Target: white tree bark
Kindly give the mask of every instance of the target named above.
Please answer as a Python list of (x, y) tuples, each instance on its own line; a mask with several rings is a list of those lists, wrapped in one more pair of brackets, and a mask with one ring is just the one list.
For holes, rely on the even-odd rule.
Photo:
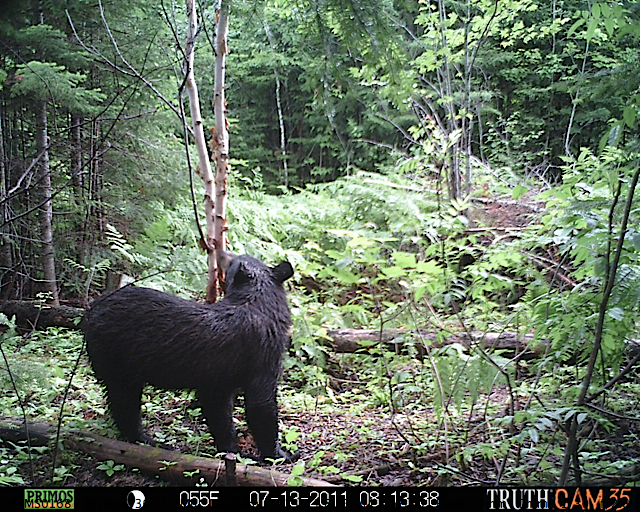
[(224, 251), (226, 247), (226, 233), (227, 229), (226, 210), (226, 202), (229, 168), (229, 135), (226, 114), (225, 85), (225, 64), (227, 48), (229, 1), (223, 0), (217, 13), (217, 20), (215, 44), (216, 59), (215, 64), (214, 105), (215, 121), (215, 127), (212, 131), (212, 136), (211, 146), (213, 150), (213, 158), (216, 163), (214, 221), (214, 228), (215, 252)]
[[(288, 188), (288, 168), (286, 148), (286, 137), (284, 120), (281, 97), (281, 83), (277, 67), (277, 65), (274, 65), (274, 73), (276, 84), (276, 100), (280, 131), (280, 144), (282, 163), (282, 169), (284, 177), (283, 185)], [(263, 23), (264, 27), (271, 49), (275, 57), (276, 48), (271, 31), (266, 19), (266, 13)]]
[(195, 7), (195, 0), (186, 0), (189, 27), (185, 47), (185, 71), (186, 79), (185, 84), (189, 100), (194, 136), (199, 159), (200, 175), (204, 182), (205, 193), (204, 198), (207, 232), (206, 247), (208, 255), (208, 271), (207, 302), (215, 302), (217, 295), (217, 264), (215, 251), (216, 243), (214, 227), (214, 178), (208, 155), (200, 107), (198, 91), (193, 69), (195, 40), (198, 28), (197, 15)]

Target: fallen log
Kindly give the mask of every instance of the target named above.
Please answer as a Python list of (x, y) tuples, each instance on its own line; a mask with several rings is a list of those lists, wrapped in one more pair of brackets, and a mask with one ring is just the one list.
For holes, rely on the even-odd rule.
[[(474, 342), (486, 349), (504, 349), (514, 354), (518, 353), (522, 359), (528, 360), (540, 356), (546, 350), (546, 342), (533, 343), (533, 335), (519, 335), (510, 332), (498, 333), (472, 333), (470, 338), (466, 333), (451, 334), (445, 343), (438, 341), (436, 333), (403, 329), (334, 329), (327, 332), (330, 339), (329, 345), (337, 352), (348, 353), (365, 350), (367, 345), (359, 342), (382, 342), (391, 350), (398, 351), (406, 344), (413, 343), (416, 347), (419, 355), (424, 356), (426, 351), (422, 340), (428, 341), (430, 347), (435, 349), (449, 344), (458, 343), (469, 349)], [(84, 309), (67, 306), (54, 307), (37, 302), (19, 301), (9, 301), (0, 306), (0, 310), (10, 318), (15, 314), (17, 326), (25, 329), (42, 328), (58, 326), (76, 329), (77, 324), (84, 313)]]
[[(272, 487), (286, 486), (289, 475), (270, 469), (256, 466), (240, 464), (229, 464), (229, 460), (221, 460), (195, 456), (161, 448), (135, 444), (119, 441), (83, 431), (69, 430), (64, 432), (63, 444), (65, 448), (84, 452), (99, 460), (110, 460), (133, 468), (137, 468), (146, 473), (156, 475), (176, 486), (193, 486), (204, 476), (209, 485), (265, 486)], [(27, 430), (21, 421), (10, 418), (1, 418), (0, 423), (0, 438), (14, 442), (27, 439)], [(56, 431), (55, 427), (42, 423), (32, 423), (27, 427), (32, 446), (48, 444), (52, 442)], [(333, 486), (329, 482), (311, 478), (302, 478), (304, 486)], [(235, 471), (235, 481), (229, 481), (227, 477), (227, 467)]]
[(10, 319), (15, 316), (17, 326), (23, 329), (41, 329), (53, 326), (65, 327), (73, 329), (77, 328), (77, 324), (84, 313), (83, 309), (63, 305), (54, 307), (46, 304), (40, 301), (8, 301), (4, 303), (0, 303), (0, 311)]
[[(512, 332), (492, 333), (451, 333), (445, 342), (437, 341), (437, 333), (404, 329), (335, 329), (327, 331), (331, 348), (337, 352), (348, 353), (366, 350), (367, 343), (382, 342), (391, 350), (398, 351), (406, 344), (414, 343), (420, 357), (427, 354), (422, 340), (428, 341), (430, 347), (436, 349), (449, 344), (458, 343), (468, 349), (475, 343), (485, 349), (503, 349), (512, 355), (519, 354), (520, 359), (529, 360), (540, 356), (545, 352), (548, 342), (540, 340), (534, 343), (532, 334), (521, 335)], [(0, 311), (10, 318), (15, 316), (18, 327), (30, 330), (36, 328), (41, 329), (54, 326), (76, 329), (85, 309), (68, 306), (53, 307), (38, 301), (8, 301), (0, 304)], [(640, 349), (639, 340), (631, 340), (627, 343), (631, 356), (635, 355)]]
[(384, 344), (391, 350), (397, 352), (406, 344), (413, 343), (421, 357), (427, 353), (423, 342), (427, 342), (432, 350), (451, 344), (458, 343), (469, 350), (474, 343), (485, 349), (500, 349), (519, 354), (522, 359), (531, 359), (542, 355), (546, 348), (546, 342), (539, 341), (534, 343), (534, 338), (533, 334), (519, 335), (511, 332), (495, 333), (461, 333), (451, 334), (445, 342), (438, 341), (435, 332), (427, 332), (404, 329), (369, 330), (363, 329), (338, 329), (327, 331), (331, 346), (336, 352), (349, 353), (365, 350), (371, 342), (380, 342)]

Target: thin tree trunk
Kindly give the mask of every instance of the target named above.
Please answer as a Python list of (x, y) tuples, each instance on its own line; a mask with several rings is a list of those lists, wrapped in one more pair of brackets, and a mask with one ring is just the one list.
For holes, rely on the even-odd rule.
[(9, 277), (11, 275), (13, 268), (12, 254), (10, 240), (7, 234), (9, 230), (9, 226), (4, 224), (8, 222), (9, 214), (9, 208), (7, 202), (7, 187), (6, 160), (4, 141), (4, 131), (2, 126), (4, 118), (4, 110), (0, 118), (0, 300), (6, 300), (10, 295), (12, 286)]
[[(640, 177), (640, 159), (639, 159), (629, 187), (628, 197), (623, 211), (621, 225), (617, 239), (617, 245), (613, 260), (607, 267), (607, 278), (598, 309), (598, 318), (594, 335), (594, 341), (587, 367), (576, 403), (576, 409), (581, 408), (586, 402), (598, 355), (601, 349), (602, 342), (609, 302), (616, 280), (616, 275), (620, 261), (637, 184)], [(568, 437), (561, 472), (558, 483), (559, 487), (567, 485), (571, 459), (573, 459), (574, 468), (579, 469), (579, 462), (577, 453), (579, 436), (578, 431), (578, 416), (577, 411), (567, 422)], [(615, 209), (615, 201), (610, 208), (609, 225), (611, 231), (613, 226), (613, 213)], [(577, 474), (577, 485), (581, 485), (579, 479), (581, 475)], [(613, 240), (613, 234), (610, 230), (610, 236)]]
[[(575, 97), (572, 97), (572, 108), (569, 122), (567, 128), (565, 139), (565, 152), (566, 156), (573, 158), (573, 156), (570, 150), (571, 132), (578, 104), (578, 100), (580, 91), (580, 85), (578, 85), (575, 93)], [(584, 76), (589, 49), (589, 45), (590, 41), (587, 39), (580, 75), (581, 81)]]
[(466, 8), (465, 37), (464, 49), (465, 54), (464, 59), (465, 74), (464, 113), (462, 117), (462, 140), (464, 141), (465, 155), (465, 195), (469, 197), (471, 190), (471, 182), (472, 178), (471, 165), (471, 148), (472, 126), (472, 119), (468, 117), (471, 112), (471, 87), (472, 65), (470, 60), (469, 37), (471, 18), (471, 13), (470, 0), (467, 0)]
[(101, 151), (100, 122), (98, 119), (93, 124), (93, 147), (92, 158), (93, 164), (91, 178), (91, 204), (92, 211), (90, 220), (94, 220), (97, 231), (102, 235), (105, 231), (106, 223), (102, 192), (103, 186), (103, 179), (100, 166), (102, 157)]
[(479, 137), (478, 142), (480, 160), (484, 163), (485, 161), (484, 148), (483, 150), (484, 144), (484, 137), (482, 120), (480, 108), (480, 105), (476, 105), (476, 114), (478, 121), (478, 132), (479, 130), (478, 137)]
[(206, 297), (207, 302), (211, 303), (216, 301), (218, 293), (218, 278), (216, 254), (214, 249), (216, 248), (214, 208), (214, 179), (207, 150), (201, 113), (197, 86), (194, 75), (194, 50), (198, 24), (194, 0), (186, 0), (186, 4), (189, 21), (188, 32), (185, 47), (185, 69), (186, 79), (185, 83), (188, 96), (193, 127), (194, 137), (199, 159), (200, 174), (204, 182), (205, 193), (204, 198), (207, 232), (206, 246), (208, 257), (208, 281)]
[(75, 196), (77, 201), (80, 201), (82, 196), (82, 178), (81, 180), (82, 162), (81, 131), (82, 117), (71, 113), (70, 149), (71, 148), (70, 154), (72, 181)]
[[(76, 206), (82, 209), (83, 201), (83, 182), (81, 174), (82, 170), (82, 152), (81, 127), (83, 119), (81, 116), (72, 113), (69, 145), (70, 147), (70, 163), (71, 177), (73, 188), (73, 194)], [(77, 218), (74, 222), (74, 227), (76, 244), (74, 248), (77, 262), (84, 265), (86, 261), (85, 246), (83, 240), (85, 236), (83, 232), (83, 222), (82, 218)]]
[[(83, 243), (87, 242), (89, 236), (89, 233), (94, 231), (90, 226), (95, 213), (95, 205), (94, 177), (97, 172), (97, 151), (96, 128), (97, 120), (93, 120), (91, 124), (91, 129), (89, 137), (89, 154), (90, 162), (88, 168), (89, 172), (86, 178), (85, 183), (86, 204), (85, 213), (84, 226), (82, 230), (83, 234)], [(99, 236), (103, 234), (101, 232)]]
[(52, 193), (49, 160), (47, 126), (47, 100), (38, 100), (36, 106), (36, 137), (38, 153), (44, 153), (38, 164), (39, 170), (39, 200), (41, 204), (39, 211), (39, 216), (41, 235), (41, 255), (44, 277), (44, 291), (51, 293), (51, 302), (55, 305), (59, 304), (54, 256), (53, 231), (52, 223), (53, 215), (51, 197)]
[[(225, 83), (225, 64), (227, 49), (229, 1), (223, 0), (217, 13), (218, 20), (216, 29), (215, 46), (216, 57), (215, 62), (214, 106), (215, 120), (215, 127), (212, 140), (213, 156), (216, 163), (214, 219), (214, 247), (216, 252), (225, 250), (227, 225), (226, 212), (226, 201), (229, 169), (229, 139), (228, 124), (226, 116)], [(211, 299), (208, 294), (207, 299)]]
[[(449, 138), (458, 128), (455, 113), (455, 106), (452, 99), (452, 73), (449, 61), (445, 53), (443, 57), (444, 64), (439, 73), (442, 79), (441, 90), (444, 90), (444, 95), (447, 99), (445, 106), (448, 111), (448, 134)], [(459, 163), (460, 139), (453, 144), (451, 144), (448, 150), (449, 154), (449, 167), (448, 186), (450, 199), (456, 199), (460, 198), (461, 184), (460, 167)], [(441, 44), (443, 49), (447, 48), (446, 26), (447, 16), (445, 4), (444, 0), (438, 1), (441, 36)]]
[(93, 242), (93, 233), (97, 233), (100, 240), (104, 235), (106, 225), (106, 221), (104, 217), (104, 208), (102, 202), (100, 170), (100, 138), (99, 140), (100, 129), (99, 120), (92, 120), (90, 134), (88, 143), (89, 151), (89, 156), (88, 173), (83, 181), (83, 192), (86, 197), (85, 204), (85, 212), (84, 225), (80, 230), (82, 234), (81, 243), (84, 254), (84, 261), (88, 261), (91, 253)]
[(286, 141), (285, 128), (282, 108), (280, 91), (281, 89), (281, 84), (277, 70), (274, 69), (276, 84), (276, 98), (279, 122), (280, 134), (280, 142), (282, 161), (282, 166), (284, 178), (284, 186), (288, 188), (288, 168), (287, 164)]
[[(280, 147), (282, 159), (282, 169), (284, 178), (283, 183), (285, 187), (288, 187), (288, 168), (286, 148), (286, 136), (281, 98), (281, 83), (277, 67), (274, 64), (274, 73), (276, 84), (276, 102), (279, 122), (280, 136)], [(266, 34), (272, 51), (275, 55), (275, 46), (270, 28), (265, 18), (264, 22), (263, 22)]]

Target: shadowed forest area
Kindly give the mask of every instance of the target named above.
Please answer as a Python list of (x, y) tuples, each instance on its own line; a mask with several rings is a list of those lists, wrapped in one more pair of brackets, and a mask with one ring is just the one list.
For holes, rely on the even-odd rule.
[[(251, 484), (276, 483), (259, 475), (265, 466), (290, 486), (324, 483), (352, 486), (632, 486), (640, 483), (640, 202), (637, 188), (640, 166), (640, 3), (634, 1), (528, 0), (186, 0), (33, 0), (0, 4), (0, 486), (130, 486), (215, 483), (205, 469), (189, 465), (182, 455), (221, 461), (202, 409), (217, 410), (199, 391), (144, 388), (141, 399), (144, 432), (173, 452), (177, 462), (149, 460), (143, 446), (121, 461), (117, 451), (93, 451), (85, 436), (123, 439), (110, 414), (107, 398), (91, 367), (78, 321), (94, 299), (132, 283), (205, 304), (229, 285), (230, 296), (261, 272), (272, 272), (286, 292), (292, 326), (277, 392), (280, 446), (273, 448), (271, 427), (256, 433), (273, 456), (259, 462), (254, 426), (273, 419), (276, 412), (249, 414), (264, 397), (254, 389), (238, 396), (232, 422), (238, 432), (238, 464), (256, 469)], [(197, 368), (202, 361), (229, 374), (276, 369), (205, 342), (196, 356), (192, 346), (200, 341), (183, 317), (175, 320), (176, 366)], [(162, 345), (174, 331), (153, 309), (151, 297), (113, 329), (143, 351)], [(224, 249), (253, 256), (269, 266), (235, 269), (224, 285), (214, 255)], [(42, 442), (18, 440), (16, 424), (51, 425)], [(288, 319), (283, 297), (276, 313), (278, 339), (288, 337)], [(174, 375), (180, 389), (191, 372), (155, 365), (155, 373)], [(253, 334), (263, 327), (250, 321), (237, 327)]]

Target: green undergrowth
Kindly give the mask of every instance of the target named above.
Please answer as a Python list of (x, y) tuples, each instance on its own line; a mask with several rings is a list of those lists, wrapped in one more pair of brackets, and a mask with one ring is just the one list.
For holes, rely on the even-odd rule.
[[(576, 405), (586, 372), (602, 291), (617, 240), (624, 195), (628, 190), (634, 162), (628, 156), (610, 149), (597, 158), (586, 151), (566, 169), (565, 183), (536, 196), (526, 182), (495, 187), (496, 199), (514, 210), (498, 216), (481, 201), (448, 201), (436, 194), (437, 185), (430, 176), (362, 173), (278, 196), (265, 194), (258, 182), (235, 182), (229, 203), (230, 249), (258, 257), (272, 264), (287, 258), (297, 271), (287, 286), (294, 323), (292, 343), (284, 361), (284, 379), (280, 389), (282, 443), (301, 451), (301, 461), (291, 468), (291, 485), (299, 484), (301, 476), (315, 476), (350, 484), (384, 485), (391, 482), (375, 471), (367, 473), (362, 465), (382, 467), (403, 484), (552, 484), (558, 477), (565, 451), (567, 422), (575, 419), (582, 430), (579, 456), (588, 475), (628, 470), (640, 456), (632, 417), (637, 416), (637, 369), (619, 378), (608, 393), (589, 405)], [(133, 240), (111, 229), (108, 248), (93, 269), (84, 269), (90, 290), (98, 286), (109, 268), (120, 268), (145, 284), (194, 298), (204, 287), (204, 258), (198, 254), (187, 208), (161, 214), (139, 239)], [(48, 422), (57, 422), (62, 394), (82, 344), (78, 332), (54, 329), (18, 336), (7, 318), (2, 347), (19, 393), (2, 370), (2, 414)], [(604, 317), (602, 347), (588, 393), (595, 393), (628, 363), (639, 305), (640, 248), (636, 208), (632, 212), (614, 288)], [(191, 453), (215, 456), (214, 445), (192, 391), (158, 392), (149, 388), (144, 393), (143, 414), (148, 432), (162, 442)], [(102, 393), (83, 355), (66, 401), (63, 425), (114, 436)], [(11, 485), (30, 481), (24, 465), (24, 448), (3, 446), (0, 483)], [(507, 349), (493, 349), (478, 341), (486, 334), (535, 335), (528, 348), (537, 348), (537, 357), (522, 357)], [(349, 353), (336, 352), (331, 336), (332, 329), (368, 329), (375, 333)], [(250, 444), (241, 406), (236, 415), (242, 443)], [(120, 472), (114, 464), (98, 470), (113, 476)], [(522, 208), (523, 194), (537, 208)], [(60, 481), (73, 482), (73, 471), (68, 470)], [(524, 211), (528, 217), (517, 226), (512, 224)], [(496, 175), (484, 177), (489, 182), (504, 183)], [(475, 343), (463, 342), (464, 336), (474, 334)], [(544, 204), (543, 215), (530, 214)]]
[[(482, 461), (503, 458), (520, 463), (506, 467), (504, 480), (525, 485), (548, 480), (555, 473), (561, 450), (557, 428), (571, 411), (557, 391), (573, 379), (571, 368), (560, 368), (537, 383), (525, 378), (514, 384), (515, 403), (523, 404), (534, 396), (540, 401), (525, 409), (509, 411), (509, 390), (495, 369), (477, 357), (467, 356), (459, 349), (451, 346), (432, 351), (433, 370), (425, 360), (376, 348), (353, 354), (330, 354), (324, 371), (308, 375), (304, 385), (291, 362), (290, 354), (280, 392), (281, 435), (284, 443), (302, 452), (303, 475), (349, 484), (361, 484), (362, 463), (384, 466), (394, 460), (410, 483), (452, 483), (462, 471), (488, 482), (496, 476)], [(51, 329), (34, 334), (25, 344), (21, 338), (5, 340), (3, 348), (11, 351), (20, 398), (30, 421), (55, 424), (59, 416), (61, 397), (81, 346), (77, 332)], [(215, 448), (192, 391), (172, 392), (148, 388), (143, 393), (143, 418), (147, 432), (160, 441), (182, 451), (203, 456), (215, 456)], [(83, 355), (68, 396), (63, 419), (63, 429), (76, 428), (115, 438), (117, 433), (108, 417), (104, 396)], [(602, 471), (613, 462), (624, 467), (624, 461), (616, 458), (616, 451), (637, 441), (637, 435), (627, 431), (621, 447), (614, 448), (597, 434), (582, 448), (592, 472)], [(0, 474), (3, 485), (17, 485), (29, 482), (27, 447), (5, 443)], [(74, 455), (63, 452), (53, 485), (74, 483)], [(20, 407), (10, 386), (3, 382), (2, 416), (20, 417)], [(625, 394), (610, 402), (622, 413), (640, 390), (637, 384), (625, 383)], [(51, 453), (46, 449), (34, 448), (31, 453), (39, 468), (50, 468)], [(614, 432), (621, 427), (599, 414), (595, 432)], [(241, 440), (248, 436), (241, 399), (236, 415)], [(96, 462), (94, 468), (109, 478), (122, 471)], [(451, 455), (449, 459), (432, 459), (434, 453), (445, 454), (445, 446)], [(48, 478), (50, 469), (40, 469), (39, 481)], [(20, 363), (28, 364), (28, 370), (19, 371)], [(433, 376), (438, 375), (444, 395)], [(294, 472), (289, 465), (279, 469)], [(363, 482), (376, 485), (375, 478)], [(586, 423), (589, 411), (582, 411)]]

